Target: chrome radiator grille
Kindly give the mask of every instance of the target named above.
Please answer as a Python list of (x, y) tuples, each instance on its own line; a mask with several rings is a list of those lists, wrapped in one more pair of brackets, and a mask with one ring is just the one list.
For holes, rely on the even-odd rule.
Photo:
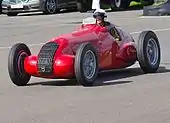
[(38, 70), (39, 74), (49, 76), (47, 75), (51, 75), (53, 72), (53, 67), (54, 57), (57, 49), (59, 45), (57, 43), (53, 42), (49, 42), (44, 45), (42, 47), (38, 55)]

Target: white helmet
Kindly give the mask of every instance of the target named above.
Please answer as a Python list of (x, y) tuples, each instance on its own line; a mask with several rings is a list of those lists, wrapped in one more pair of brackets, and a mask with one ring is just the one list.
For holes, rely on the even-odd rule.
[(107, 17), (105, 10), (101, 9), (98, 9), (94, 12), (93, 17), (96, 18), (97, 16), (101, 16), (103, 18)]

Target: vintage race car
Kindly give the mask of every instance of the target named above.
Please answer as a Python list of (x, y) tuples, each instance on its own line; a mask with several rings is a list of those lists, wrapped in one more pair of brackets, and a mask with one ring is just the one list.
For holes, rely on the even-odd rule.
[[(153, 31), (145, 31), (141, 32), (137, 41), (134, 41), (133, 37), (127, 32), (118, 26), (111, 24), (106, 27), (103, 27), (96, 24), (94, 19), (88, 18), (84, 19), (82, 25), (77, 29), (71, 33), (58, 36), (52, 39), (43, 45), (37, 55), (32, 55), (29, 49), (26, 44), (22, 43), (18, 43), (13, 45), (9, 53), (8, 62), (8, 69), (10, 77), (13, 83), (19, 86), (27, 85), (29, 81), (31, 76), (38, 77), (54, 79), (69, 79), (76, 78), (77, 82), (84, 86), (91, 86), (95, 81), (97, 77), (99, 72), (109, 70), (119, 69), (128, 67), (132, 65), (136, 62), (139, 62), (141, 69), (146, 73), (152, 73), (156, 72), (159, 67), (161, 58), (160, 49), (160, 45), (158, 39), (156, 35)], [(120, 37), (120, 40), (116, 40), (112, 33), (111, 33), (115, 28)]]

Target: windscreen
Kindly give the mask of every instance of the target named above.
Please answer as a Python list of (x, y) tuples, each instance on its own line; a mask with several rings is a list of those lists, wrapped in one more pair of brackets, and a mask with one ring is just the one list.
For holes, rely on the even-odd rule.
[(84, 21), (82, 23), (83, 25), (88, 24), (96, 24), (96, 20), (92, 17), (88, 17), (82, 20)]

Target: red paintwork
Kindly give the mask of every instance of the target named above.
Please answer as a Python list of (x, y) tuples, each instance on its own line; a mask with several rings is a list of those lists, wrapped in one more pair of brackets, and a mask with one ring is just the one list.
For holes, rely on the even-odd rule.
[(74, 77), (74, 59), (76, 52), (76, 50), (82, 42), (91, 42), (98, 52), (99, 62), (99, 66), (100, 70), (104, 70), (117, 69), (127, 67), (133, 64), (137, 60), (136, 57), (136, 49), (132, 38), (131, 35), (126, 32), (118, 27), (116, 27), (119, 31), (121, 35), (122, 39), (122, 41), (117, 42), (110, 34), (106, 29), (105, 27), (101, 27), (94, 24), (89, 24), (87, 25), (81, 26), (80, 28), (73, 32), (69, 34), (62, 35), (52, 39), (51, 41), (57, 42), (59, 45), (59, 47), (56, 53), (54, 58), (55, 62), (53, 67), (54, 67), (53, 75), (49, 76), (40, 76), (37, 71), (37, 62), (38, 56), (34, 55), (32, 55), (26, 58), (24, 64), (25, 71), (33, 76), (39, 77), (50, 78), (67, 78)]

